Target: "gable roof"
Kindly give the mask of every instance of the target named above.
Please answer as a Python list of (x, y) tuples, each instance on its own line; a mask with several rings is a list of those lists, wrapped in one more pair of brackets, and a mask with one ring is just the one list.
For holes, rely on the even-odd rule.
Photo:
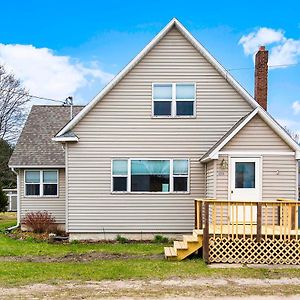
[[(45, 106), (34, 105), (32, 107), (23, 129), (17, 143), (9, 162), (9, 167), (25, 167), (31, 166), (42, 167), (40, 166), (49, 167), (63, 167), (65, 164), (65, 157), (62, 145), (51, 140), (54, 134), (68, 122), (70, 115), (70, 107), (66, 106), (59, 106), (49, 105)], [(75, 116), (79, 111), (82, 110), (83, 106), (73, 106), (73, 112)]]
[(97, 95), (86, 106), (78, 115), (69, 122), (56, 134), (56, 138), (58, 137), (62, 137), (62, 135), (71, 130), (108, 92), (124, 78), (126, 74), (136, 66), (155, 45), (174, 27), (183, 34), (183, 35), (199, 52), (228, 82), (250, 105), (251, 107), (255, 108), (259, 106), (259, 105), (247, 91), (231, 76), (228, 72), (192, 35), (176, 18), (173, 18), (154, 38), (116, 77)]
[(296, 159), (300, 160), (300, 147), (288, 133), (280, 126), (278, 122), (274, 120), (270, 114), (266, 112), (263, 108), (258, 107), (242, 118), (207, 152), (201, 157), (200, 162), (206, 162), (214, 159), (218, 159), (219, 151), (243, 128), (257, 115), (261, 117), (272, 130), (280, 137), (295, 151), (295, 155)]

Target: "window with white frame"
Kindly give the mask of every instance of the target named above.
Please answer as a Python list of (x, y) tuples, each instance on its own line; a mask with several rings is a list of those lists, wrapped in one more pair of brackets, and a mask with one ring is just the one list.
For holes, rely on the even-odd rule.
[(188, 192), (189, 167), (189, 163), (187, 159), (176, 159), (174, 160), (170, 159), (166, 160), (154, 159), (137, 159), (121, 160), (117, 159), (112, 161), (112, 192), (160, 192), (164, 193), (175, 192)]
[(25, 196), (41, 196), (39, 197), (46, 196), (44, 197), (51, 196), (58, 196), (58, 170), (26, 170), (25, 173)]
[(153, 86), (153, 96), (152, 94), (153, 102), (153, 116), (160, 117), (193, 117), (195, 114), (195, 104), (196, 100), (195, 89), (195, 83), (154, 83)]
[(118, 192), (122, 192), (127, 191), (128, 179), (128, 160), (113, 160), (112, 165), (112, 179), (113, 191)]

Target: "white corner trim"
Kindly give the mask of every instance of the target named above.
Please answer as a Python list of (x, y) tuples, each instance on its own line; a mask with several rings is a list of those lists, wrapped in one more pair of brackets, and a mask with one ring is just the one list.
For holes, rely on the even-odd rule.
[(200, 53), (209, 61), (226, 80), (230, 83), (253, 108), (259, 107), (259, 105), (253, 98), (228, 72), (192, 35), (176, 18), (173, 18), (144, 48), (130, 63), (107, 84), (83, 109), (68, 123), (55, 135), (58, 137), (70, 130), (92, 109), (115, 85), (119, 83), (122, 78), (151, 50), (166, 34), (174, 25)]
[(296, 156), (295, 154), (296, 160), (300, 160), (300, 151), (296, 151)]
[(57, 137), (53, 137), (52, 140), (52, 141), (61, 142), (77, 142), (79, 141), (78, 137), (71, 137), (55, 136)]

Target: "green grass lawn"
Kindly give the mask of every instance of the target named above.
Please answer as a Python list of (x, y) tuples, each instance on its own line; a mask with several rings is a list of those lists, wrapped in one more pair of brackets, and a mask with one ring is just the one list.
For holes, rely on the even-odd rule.
[[(5, 257), (20, 257), (26, 258), (34, 256), (40, 256), (62, 257), (69, 254), (81, 254), (91, 252), (113, 253), (124, 254), (147, 255), (163, 253), (163, 244), (142, 243), (128, 244), (111, 243), (85, 244), (49, 244), (46, 242), (39, 242), (27, 240), (15, 240), (2, 233), (0, 235), (0, 286), (10, 285), (17, 286), (24, 284), (39, 283), (39, 282), (50, 283), (54, 283), (65, 280), (84, 281), (91, 280), (116, 279), (147, 279), (177, 277), (197, 277), (201, 276), (218, 277), (242, 277), (265, 278), (296, 277), (300, 277), (300, 270), (296, 269), (290, 269), (274, 270), (241, 268), (237, 269), (211, 269), (200, 259), (190, 259), (180, 262), (171, 262), (158, 258), (155, 259), (147, 257), (143, 258), (134, 258), (102, 260), (96, 260), (85, 262), (39, 262), (17, 261), (5, 261)], [(4, 229), (5, 227), (14, 225), (15, 220), (13, 215), (7, 214), (0, 217), (0, 228)]]

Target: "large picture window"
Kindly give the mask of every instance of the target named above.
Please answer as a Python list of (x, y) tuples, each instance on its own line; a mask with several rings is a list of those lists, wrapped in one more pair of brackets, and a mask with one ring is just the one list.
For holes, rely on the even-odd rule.
[(163, 193), (178, 192), (188, 192), (189, 166), (187, 159), (174, 160), (170, 159), (166, 160), (152, 159), (139, 159), (119, 160), (117, 159), (112, 161), (112, 192), (159, 192)]
[(53, 197), (58, 196), (58, 171), (56, 170), (26, 170), (25, 173), (25, 196), (35, 196), (44, 197), (51, 196)]
[(195, 92), (195, 83), (154, 83), (153, 86), (153, 116), (162, 117), (193, 117), (195, 114), (195, 103), (196, 99)]

